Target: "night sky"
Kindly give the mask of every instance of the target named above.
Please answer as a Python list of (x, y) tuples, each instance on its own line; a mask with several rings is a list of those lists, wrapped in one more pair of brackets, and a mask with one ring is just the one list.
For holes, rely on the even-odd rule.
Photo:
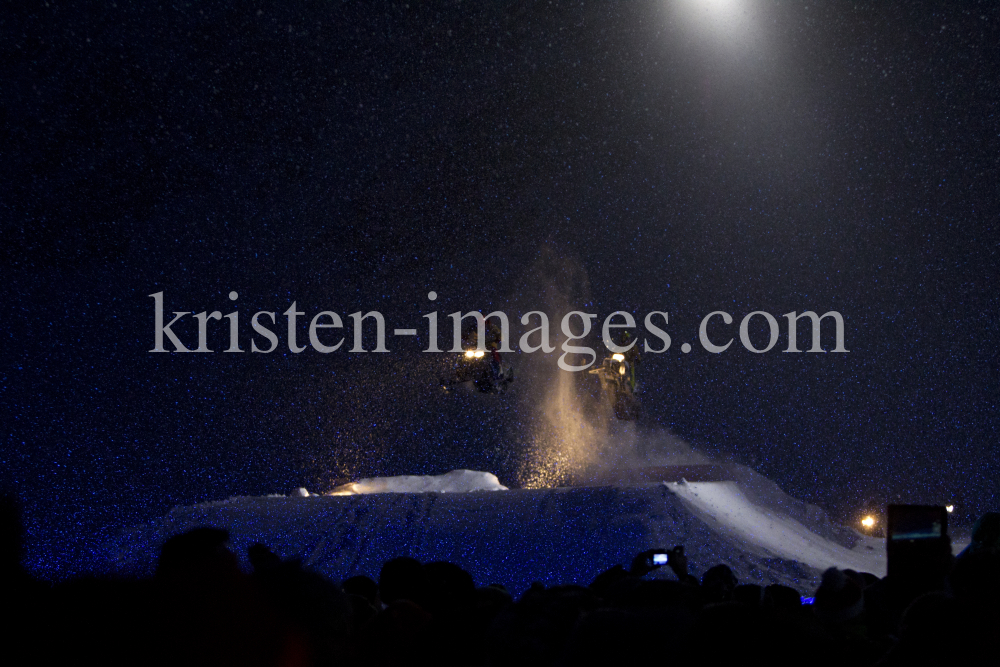
[[(502, 308), (512, 316), (549, 307), (554, 290), (591, 313), (669, 311), (672, 348), (643, 358), (643, 433), (670, 431), (710, 456), (749, 464), (793, 494), (847, 519), (866, 501), (955, 502), (958, 522), (998, 507), (998, 161), (1000, 153), (999, 11), (993, 3), (824, 3), (660, 0), (624, 3), (397, 3), (376, 11), (360, 3), (14, 3), (0, 15), (0, 152), (0, 350), (0, 485), (19, 496), (25, 511), (33, 568), (70, 568), (89, 542), (181, 504), (245, 494), (285, 493), (299, 485), (321, 490), (342, 479), (381, 474), (431, 474), (458, 468), (487, 470), (518, 487), (534, 421), (524, 377), (504, 396), (445, 395), (437, 385), (447, 355), (428, 355), (424, 313), (441, 311), (444, 347), (450, 311)], [(209, 326), (210, 354), (153, 354), (153, 293), (163, 291), (167, 311), (240, 311), (241, 345), (249, 349), (252, 313), (277, 311), (280, 348), (271, 354), (226, 354), (228, 321)], [(281, 315), (293, 302), (307, 314), (379, 310), (389, 327), (420, 328), (418, 338), (388, 337), (389, 354), (289, 353)], [(785, 354), (785, 312), (842, 312), (849, 354)], [(783, 328), (779, 344), (767, 354), (751, 354), (739, 344), (738, 322), (756, 309), (775, 314)], [(712, 336), (737, 339), (727, 353), (711, 355), (697, 343), (700, 318), (719, 309), (736, 320)], [(174, 330), (194, 348), (198, 330), (190, 316)], [(760, 318), (753, 339), (767, 341)]]

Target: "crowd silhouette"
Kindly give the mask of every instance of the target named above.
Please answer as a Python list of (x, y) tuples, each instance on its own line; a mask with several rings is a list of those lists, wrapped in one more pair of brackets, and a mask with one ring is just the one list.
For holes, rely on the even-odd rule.
[(574, 665), (703, 664), (834, 665), (943, 665), (993, 663), (1000, 612), (1000, 514), (987, 514), (977, 524), (970, 547), (948, 562), (944, 578), (914, 571), (896, 579), (834, 568), (825, 571), (809, 605), (792, 587), (740, 583), (730, 568), (720, 564), (699, 575), (689, 571), (682, 546), (668, 551), (672, 579), (649, 579), (654, 551), (639, 553), (629, 567), (615, 566), (593, 580), (548, 587), (536, 584), (516, 598), (499, 582), (477, 582), (457, 564), (398, 557), (383, 564), (377, 578), (355, 575), (338, 584), (258, 543), (248, 550), (251, 572), (242, 570), (223, 529), (205, 527), (172, 537), (162, 545), (154, 576), (133, 579), (91, 577), (50, 584), (31, 578), (20, 563), (22, 533), (15, 503), (7, 498), (0, 509), (0, 561), (5, 618), (0, 639), (0, 662), (7, 665), (242, 665), (246, 666), (407, 665)]

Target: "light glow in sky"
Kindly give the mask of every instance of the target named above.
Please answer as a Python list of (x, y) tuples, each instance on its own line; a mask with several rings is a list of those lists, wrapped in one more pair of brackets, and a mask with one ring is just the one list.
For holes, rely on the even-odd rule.
[(686, 31), (691, 31), (692, 35), (705, 46), (721, 52), (727, 52), (733, 55), (743, 54), (757, 46), (761, 36), (761, 20), (759, 3), (752, 0), (665, 0), (670, 18)]

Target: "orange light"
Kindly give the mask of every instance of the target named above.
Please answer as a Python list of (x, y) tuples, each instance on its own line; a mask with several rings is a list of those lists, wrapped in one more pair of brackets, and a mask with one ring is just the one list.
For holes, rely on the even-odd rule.
[(875, 518), (869, 515), (863, 518), (861, 522), (862, 526), (868, 529), (872, 528), (875, 524)]

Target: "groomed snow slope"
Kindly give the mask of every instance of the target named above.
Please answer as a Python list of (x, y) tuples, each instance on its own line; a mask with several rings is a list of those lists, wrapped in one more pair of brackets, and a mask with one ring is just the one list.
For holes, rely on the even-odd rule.
[(796, 561), (820, 570), (832, 567), (846, 568), (869, 572), (882, 577), (885, 573), (885, 556), (882, 540), (858, 536), (853, 549), (821, 536), (795, 519), (753, 503), (735, 482), (666, 483), (701, 521), (713, 526), (718, 533), (742, 545), (745, 549)]
[[(382, 562), (404, 554), (423, 561), (452, 560), (473, 574), (477, 584), (502, 583), (517, 594), (537, 580), (547, 585), (590, 582), (598, 573), (617, 563), (627, 565), (635, 554), (646, 549), (684, 544), (695, 575), (720, 562), (731, 566), (743, 583), (788, 584), (805, 593), (814, 589), (822, 569), (830, 564), (881, 573), (881, 546), (858, 538), (831, 540), (829, 521), (811, 531), (807, 520), (756, 503), (733, 482), (649, 485), (633, 487), (570, 488), (459, 493), (378, 493), (343, 496), (247, 497), (175, 508), (156, 529), (131, 534), (105, 546), (110, 570), (149, 571), (159, 543), (166, 537), (199, 526), (216, 526), (230, 530), (234, 550), (242, 556), (255, 541), (270, 545), (281, 557), (297, 559), (337, 580), (356, 574), (378, 575)], [(665, 567), (651, 576), (671, 578)]]

